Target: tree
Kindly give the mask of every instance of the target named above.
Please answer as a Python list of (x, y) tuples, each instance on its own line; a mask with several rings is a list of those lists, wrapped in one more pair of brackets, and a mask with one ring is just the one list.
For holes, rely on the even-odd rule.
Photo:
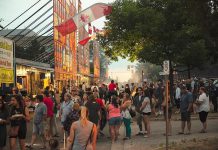
[(113, 3), (113, 12), (107, 17), (108, 21), (105, 28), (106, 32), (105, 36), (99, 36), (99, 40), (104, 49), (106, 54), (114, 60), (119, 56), (133, 60), (137, 59), (141, 62), (148, 62), (159, 65), (166, 59), (170, 60), (170, 76), (171, 89), (173, 84), (173, 68), (172, 63), (187, 66), (188, 68), (199, 67), (207, 61), (208, 50), (206, 46), (206, 42), (203, 30), (195, 18), (190, 15), (190, 7), (188, 1), (176, 0), (118, 0)]
[[(135, 81), (136, 81), (137, 78), (140, 83), (143, 79), (144, 81), (144, 78), (150, 79), (152, 81), (156, 81), (160, 78), (159, 73), (160, 71), (161, 73), (162, 67), (157, 65), (156, 65), (146, 62), (144, 63), (138, 63), (136, 66), (136, 70), (134, 76), (132, 80)], [(143, 72), (143, 76), (142, 74)]]
[[(16, 44), (15, 51), (15, 55), (18, 59), (19, 58), (30, 60), (33, 60), (35, 58), (39, 58), (42, 53), (45, 52), (45, 47), (40, 45), (40, 44), (37, 40), (33, 40), (32, 42), (31, 40), (31, 44), (30, 46), (25, 48), (21, 46), (17, 45)], [(50, 56), (49, 58), (51, 58)]]
[[(202, 52), (203, 56), (206, 54), (205, 43), (201, 30), (195, 22), (190, 18), (186, 9), (186, 3), (179, 0), (169, 0), (165, 1), (159, 0), (140, 0), (136, 1), (130, 0), (117, 0), (113, 5), (113, 10), (112, 14), (107, 17), (108, 21), (105, 28), (106, 32), (106, 35), (100, 37), (100, 41), (101, 45), (105, 48), (105, 53), (116, 61), (118, 56), (132, 60), (138, 59), (143, 62), (147, 61), (156, 64), (160, 64), (166, 59), (170, 58), (173, 62), (182, 64), (187, 65), (192, 65), (197, 66), (196, 61), (185, 63), (184, 59), (189, 59), (189, 51), (191, 53), (197, 49)], [(204, 62), (204, 57), (203, 57), (201, 63)]]

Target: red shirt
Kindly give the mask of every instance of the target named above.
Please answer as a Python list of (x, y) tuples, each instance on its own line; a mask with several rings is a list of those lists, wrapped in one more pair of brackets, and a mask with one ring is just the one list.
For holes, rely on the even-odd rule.
[(53, 112), (53, 108), (54, 104), (51, 98), (49, 97), (44, 97), (44, 99), (43, 99), (45, 106), (46, 104), (47, 110), (47, 117), (51, 117), (49, 118), (53, 117), (54, 113)]
[(109, 91), (115, 91), (116, 85), (117, 84), (112, 83), (110, 84), (109, 85)]
[(98, 98), (97, 97), (96, 102), (100, 105), (101, 109), (104, 105), (102, 99)]

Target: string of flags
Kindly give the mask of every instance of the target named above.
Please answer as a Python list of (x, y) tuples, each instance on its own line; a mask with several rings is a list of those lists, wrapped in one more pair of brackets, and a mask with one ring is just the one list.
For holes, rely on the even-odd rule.
[(80, 45), (84, 46), (90, 41), (88, 40), (95, 39), (96, 38), (96, 34), (100, 34), (103, 33), (103, 30), (101, 30), (97, 28), (96, 27), (91, 25), (91, 23), (89, 23), (88, 26), (88, 32), (89, 36), (82, 40), (78, 42)]

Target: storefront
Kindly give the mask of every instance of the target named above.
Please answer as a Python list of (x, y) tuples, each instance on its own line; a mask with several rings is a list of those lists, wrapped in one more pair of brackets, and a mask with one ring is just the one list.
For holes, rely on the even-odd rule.
[(13, 45), (13, 41), (10, 40), (6, 38), (2, 37), (0, 37), (0, 95), (5, 95), (10, 93), (11, 91), (11, 89), (14, 85), (14, 60)]
[(49, 67), (51, 66), (48, 64), (36, 62), (31, 61), (22, 59), (16, 58), (16, 71), (17, 87), (22, 91), (27, 91), (28, 94), (32, 94), (34, 95), (38, 93), (39, 93), (40, 89), (43, 89), (48, 86), (53, 85), (53, 75), (54, 69)]

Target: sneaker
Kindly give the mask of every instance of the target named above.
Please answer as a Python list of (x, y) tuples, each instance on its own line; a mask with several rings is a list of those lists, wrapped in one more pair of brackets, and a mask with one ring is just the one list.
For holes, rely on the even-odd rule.
[(149, 138), (149, 136), (147, 135), (145, 135), (144, 138)]
[(32, 145), (26, 145), (25, 147), (29, 149), (33, 149)]
[(136, 136), (141, 136), (145, 134), (141, 131), (137, 133)]

